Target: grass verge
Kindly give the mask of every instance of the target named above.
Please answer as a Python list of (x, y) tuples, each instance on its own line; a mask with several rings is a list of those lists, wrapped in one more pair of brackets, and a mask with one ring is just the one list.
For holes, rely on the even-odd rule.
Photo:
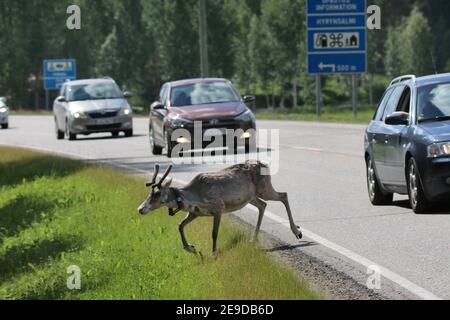
[(352, 111), (347, 109), (337, 110), (334, 108), (323, 108), (321, 117), (316, 117), (315, 111), (308, 109), (281, 110), (271, 111), (273, 110), (265, 111), (257, 111), (256, 116), (258, 120), (305, 121), (311, 121), (345, 123), (351, 123), (366, 124), (370, 122), (375, 112), (373, 108), (365, 108), (358, 110), (357, 116), (354, 118)]
[[(183, 215), (171, 219), (164, 210), (145, 217), (139, 217), (135, 209), (147, 194), (142, 182), (106, 167), (87, 165), (83, 163), (13, 148), (0, 148), (0, 299), (320, 299), (321, 295), (310, 290), (306, 281), (299, 278), (297, 274), (274, 261), (258, 246), (249, 242), (247, 233), (225, 220), (220, 236), (220, 251), (218, 257), (210, 255), (212, 223), (209, 219), (200, 219), (187, 228), (188, 237), (203, 253), (203, 258), (186, 253), (182, 249), (177, 226)], [(81, 291), (71, 291), (67, 289), (67, 267), (77, 265), (81, 270)]]

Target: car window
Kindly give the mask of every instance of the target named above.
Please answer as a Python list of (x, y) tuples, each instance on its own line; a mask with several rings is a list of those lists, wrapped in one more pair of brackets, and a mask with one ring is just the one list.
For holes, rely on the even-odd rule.
[(162, 89), (161, 88), (160, 97), (160, 102), (163, 102), (161, 103), (166, 104), (167, 100), (168, 90), (168, 85), (164, 85)]
[(409, 87), (407, 85), (401, 96), (400, 100), (396, 109), (397, 112), (402, 112), (409, 113), (410, 111), (410, 107), (411, 91)]
[(120, 90), (116, 83), (108, 82), (101, 82), (99, 83), (85, 84), (75, 85), (71, 86), (67, 91), (68, 101), (78, 101), (93, 100), (116, 99), (123, 99), (123, 94)]
[(385, 108), (382, 119), (383, 121), (390, 115), (396, 111), (396, 110), (405, 87), (406, 86), (403, 85), (395, 87), (391, 95), (390, 96)]
[(60, 90), (59, 96), (65, 96), (65, 91), (66, 87), (67, 86), (63, 85)]
[(197, 83), (196, 84), (174, 87), (171, 91), (171, 106), (186, 106), (206, 104), (213, 104), (231, 102), (236, 102), (240, 101), (240, 98), (229, 83), (221, 81), (215, 81), (211, 82)]
[(440, 84), (435, 84), (419, 88), (418, 90), (417, 107), (418, 117), (419, 121), (431, 119), (434, 119), (438, 117), (445, 117), (450, 116), (450, 83), (442, 83)]
[(384, 113), (385, 108), (390, 96), (392, 93), (394, 89), (392, 88), (388, 90), (387, 90), (384, 95), (381, 101), (377, 110), (377, 112), (374, 118), (374, 121), (381, 121)]

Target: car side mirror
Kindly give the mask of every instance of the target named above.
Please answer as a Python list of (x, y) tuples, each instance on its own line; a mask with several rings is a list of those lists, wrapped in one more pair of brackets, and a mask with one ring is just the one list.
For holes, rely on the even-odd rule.
[(123, 93), (124, 98), (127, 98), (125, 99), (130, 98), (133, 96), (131, 92), (126, 91), (124, 92)]
[(244, 103), (254, 103), (256, 101), (256, 97), (252, 95), (245, 95), (243, 99)]
[(66, 102), (67, 102), (65, 97), (64, 96), (60, 96), (56, 98), (56, 101), (61, 103)]
[(404, 112), (396, 112), (392, 114), (385, 119), (385, 123), (388, 125), (408, 125), (409, 123), (409, 114)]
[(151, 106), (151, 110), (161, 110), (165, 109), (165, 107), (163, 103), (159, 101), (154, 102)]

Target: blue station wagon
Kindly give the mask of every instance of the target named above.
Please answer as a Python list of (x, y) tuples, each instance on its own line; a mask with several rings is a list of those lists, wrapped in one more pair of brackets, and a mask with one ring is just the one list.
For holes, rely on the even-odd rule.
[(392, 203), (394, 193), (409, 195), (412, 209), (417, 213), (424, 213), (429, 211), (431, 203), (447, 199), (450, 195), (450, 73), (423, 77), (416, 77), (412, 75), (403, 76), (393, 80), (385, 93), (374, 117), (367, 129), (365, 136), (365, 157), (367, 168), (367, 182), (370, 200), (375, 205), (388, 205)]

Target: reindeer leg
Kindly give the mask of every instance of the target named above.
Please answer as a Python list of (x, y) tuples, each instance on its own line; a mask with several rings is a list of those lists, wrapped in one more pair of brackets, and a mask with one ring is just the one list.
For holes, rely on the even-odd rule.
[(301, 232), (299, 227), (295, 224), (291, 211), (288, 199), (288, 194), (286, 193), (279, 193), (273, 190), (273, 191), (268, 194), (267, 197), (263, 197), (264, 200), (268, 201), (270, 200), (275, 201), (279, 201), (283, 203), (286, 209), (288, 216), (290, 224), (291, 230), (295, 236), (300, 240), (303, 236)]
[(189, 213), (185, 219), (181, 222), (179, 226), (179, 230), (183, 244), (185, 250), (191, 253), (195, 254), (197, 253), (195, 248), (193, 245), (189, 244), (186, 238), (184, 230), (185, 227), (199, 217), (193, 214), (194, 213)]
[(266, 203), (258, 198), (257, 198), (249, 203), (259, 209), (259, 215), (254, 236), (254, 241), (256, 242), (258, 239), (258, 237), (262, 223), (267, 205)]
[(220, 213), (218, 213), (214, 215), (214, 220), (213, 233), (212, 238), (213, 236), (213, 254), (217, 252), (217, 240), (218, 238), (221, 221), (222, 214)]

